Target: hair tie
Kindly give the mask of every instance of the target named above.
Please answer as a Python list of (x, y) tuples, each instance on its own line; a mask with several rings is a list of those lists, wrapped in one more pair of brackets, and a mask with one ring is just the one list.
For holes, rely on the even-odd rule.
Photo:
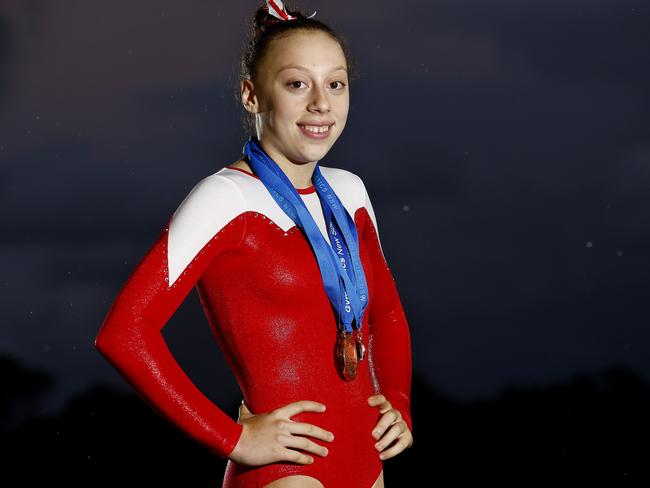
[[(296, 20), (297, 16), (293, 16), (288, 13), (282, 1), (280, 0), (266, 0), (266, 2), (263, 9), (273, 16), (280, 20)], [(315, 12), (306, 18), (310, 18), (312, 17), (317, 13)]]

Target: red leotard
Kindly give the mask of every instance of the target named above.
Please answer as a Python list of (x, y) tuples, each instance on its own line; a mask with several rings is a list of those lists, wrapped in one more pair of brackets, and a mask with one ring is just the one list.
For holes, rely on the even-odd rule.
[[(357, 377), (348, 383), (339, 375), (335, 354), (337, 332), (336, 317), (325, 290), (318, 264), (308, 240), (278, 205), (257, 176), (239, 168), (225, 167), (199, 181), (176, 209), (153, 245), (135, 268), (114, 301), (95, 340), (96, 347), (114, 365), (145, 402), (188, 435), (225, 459), (235, 448), (243, 428), (205, 396), (186, 375), (169, 350), (160, 331), (195, 285), (207, 320), (253, 414), (270, 411), (294, 401), (313, 400), (327, 405), (326, 412), (300, 412), (291, 420), (312, 423), (334, 433), (333, 442), (309, 439), (328, 448), (328, 456), (307, 453), (315, 459), (311, 465), (280, 461), (262, 466), (244, 466), (228, 460), (223, 487), (261, 487), (277, 479), (292, 475), (306, 475), (316, 478), (327, 488), (370, 488), (384, 467), (370, 433), (382, 415), (377, 407), (368, 406), (368, 396), (382, 392), (411, 428), (410, 396), (411, 380), (411, 343), (408, 325), (395, 284), (379, 240), (375, 215), (363, 181), (354, 173), (338, 168), (320, 166), (321, 171), (353, 218), (358, 231), (360, 256), (367, 280), (369, 300), (361, 328), (368, 355), (358, 365)], [(321, 204), (314, 187), (298, 190), (323, 233), (327, 237)]]

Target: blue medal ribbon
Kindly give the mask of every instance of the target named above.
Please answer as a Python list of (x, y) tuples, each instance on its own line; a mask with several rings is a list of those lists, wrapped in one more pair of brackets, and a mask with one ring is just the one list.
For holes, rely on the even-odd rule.
[(313, 173), (312, 180), (322, 205), (329, 236), (328, 243), (299, 194), (284, 172), (263, 149), (257, 137), (251, 135), (243, 149), (253, 172), (257, 175), (278, 204), (288, 216), (305, 234), (316, 256), (325, 289), (332, 305), (337, 313), (337, 325), (339, 329), (345, 328), (345, 332), (352, 332), (352, 328), (361, 329), (363, 315), (368, 302), (368, 292), (365, 275), (359, 254), (359, 239), (354, 221), (343, 205), (331, 186), (324, 177), (317, 162)]

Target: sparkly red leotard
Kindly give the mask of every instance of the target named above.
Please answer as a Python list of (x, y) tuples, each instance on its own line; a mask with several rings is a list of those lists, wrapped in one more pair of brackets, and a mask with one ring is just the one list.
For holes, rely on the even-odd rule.
[[(310, 439), (330, 449), (327, 456), (309, 453), (315, 461), (308, 465), (282, 461), (261, 466), (242, 466), (228, 459), (223, 487), (262, 487), (273, 480), (292, 475), (306, 475), (316, 478), (327, 488), (370, 488), (384, 467), (370, 433), (382, 415), (377, 407), (368, 406), (367, 397), (382, 392), (411, 428), (410, 396), (411, 378), (411, 345), (409, 329), (396, 286), (379, 241), (375, 214), (362, 179), (347, 170), (321, 166), (321, 171), (355, 221), (359, 237), (360, 256), (369, 289), (369, 300), (362, 327), (368, 357), (360, 362), (356, 379), (346, 382), (336, 368), (335, 346), (337, 334), (336, 317), (324, 288), (318, 264), (306, 236), (282, 210), (256, 175), (235, 167), (225, 167), (198, 182), (167, 221), (162, 232), (129, 277), (110, 308), (94, 344), (148, 404), (184, 432), (216, 454), (228, 458), (238, 442), (243, 427), (214, 404), (193, 383), (173, 357), (160, 331), (195, 285), (211, 329), (241, 389), (245, 402), (253, 414), (269, 411), (298, 400), (312, 400), (326, 404), (326, 412), (303, 412), (293, 416), (292, 420), (311, 423), (335, 433), (333, 442)], [(327, 233), (320, 202), (314, 187), (298, 190), (325, 237)]]

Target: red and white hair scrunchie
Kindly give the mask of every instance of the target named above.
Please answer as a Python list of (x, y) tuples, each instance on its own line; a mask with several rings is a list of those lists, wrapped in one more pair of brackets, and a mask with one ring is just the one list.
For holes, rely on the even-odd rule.
[[(297, 17), (290, 15), (287, 11), (282, 1), (280, 0), (267, 0), (263, 8), (265, 10), (271, 15), (275, 17), (280, 20), (292, 20), (297, 19)], [(315, 12), (306, 18), (310, 18), (312, 17), (317, 13)]]

